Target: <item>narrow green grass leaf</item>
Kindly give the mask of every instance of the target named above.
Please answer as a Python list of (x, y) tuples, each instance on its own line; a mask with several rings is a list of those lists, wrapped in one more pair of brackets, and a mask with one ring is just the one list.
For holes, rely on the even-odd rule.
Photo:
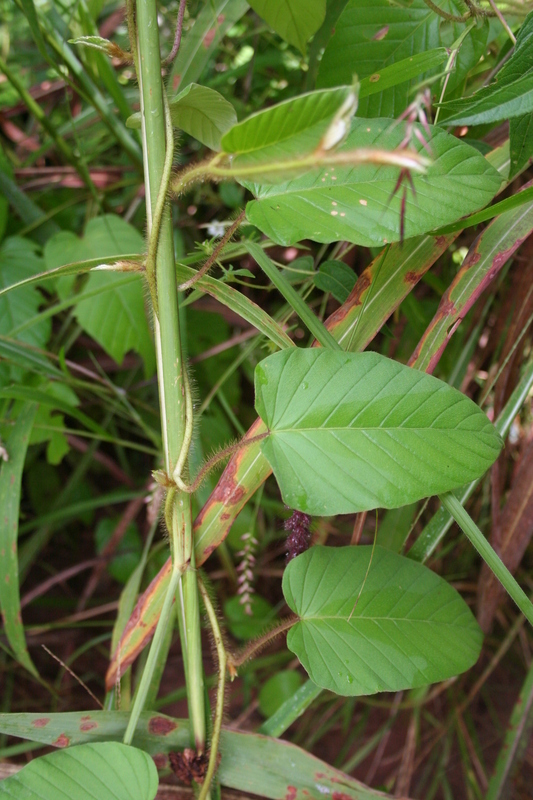
[(477, 238), (472, 244), (459, 272), (443, 296), (436, 313), (425, 331), (410, 360), (409, 365), (421, 370), (433, 371), (458, 324), (512, 255), (530, 234), (533, 229), (533, 198), (527, 194), (528, 201), (517, 208), (500, 214)]
[[(294, 343), (277, 322), (265, 311), (241, 292), (216, 279), (209, 276), (203, 276), (196, 284), (196, 288), (210, 295), (239, 315), (272, 341), (280, 348), (292, 347)], [(197, 273), (192, 269), (178, 263), (176, 268), (178, 283), (182, 283), (192, 278)]]
[(497, 758), (493, 775), (490, 780), (485, 800), (503, 800), (509, 796), (509, 791), (512, 778), (526, 755), (531, 736), (533, 725), (533, 663), (529, 668), (518, 698), (513, 708), (504, 741)]
[(290, 699), (286, 700), (283, 704), (260, 728), (258, 732), (267, 736), (279, 737), (289, 728), (292, 723), (296, 721), (320, 694), (322, 692), (322, 688), (313, 683), (311, 680), (307, 680), (292, 696)]
[(275, 4), (267, 0), (251, 0), (250, 4), (254, 11), (272, 27), (284, 40), (298, 48), (305, 56), (306, 44), (310, 38), (320, 27), (324, 19), (326, 11), (326, 0), (278, 0)]
[(47, 62), (49, 60), (49, 56), (39, 22), (39, 20), (33, 0), (20, 0), (21, 5), (28, 23), (34, 40), (40, 53)]
[(271, 465), (287, 505), (317, 516), (348, 513), (380, 507), (393, 508), (460, 486), (484, 473), (497, 457), (502, 445), (501, 439), (483, 412), (468, 398), (443, 382), (374, 353), (343, 353), (314, 348), (305, 350), (294, 348), (270, 356), (258, 364), (255, 375), (256, 409), (269, 430), (269, 436), (261, 442), (261, 450)]
[(341, 350), (340, 346), (324, 325), (313, 313), (309, 308), (307, 304), (284, 277), (262, 248), (257, 243), (247, 242), (246, 247), (250, 254), (294, 310), (316, 339), (321, 343), (323, 347), (335, 350)]
[(4, 443), (8, 461), (3, 461), (0, 472), (0, 604), (5, 634), (16, 659), (36, 677), (37, 672), (28, 653), (20, 611), (19, 574), (17, 550), (19, 514), (22, 474), (32, 428), (37, 408), (36, 403), (26, 402), (20, 410), (11, 433)]
[(193, 26), (188, 31), (181, 44), (178, 55), (174, 61), (168, 81), (169, 92), (174, 92), (179, 88), (183, 88), (192, 82), (196, 82), (200, 79), (204, 69), (217, 51), (222, 39), (241, 17), (250, 9), (246, 0), (216, 0), (201, 6)]
[(395, 63), (378, 69), (375, 73), (361, 79), (359, 89), (359, 100), (384, 91), (410, 80), (444, 63), (448, 57), (448, 53), (445, 47), (438, 47), (427, 51), (414, 54)]
[(98, 742), (57, 751), (33, 760), (20, 771), (0, 784), (0, 791), (3, 797), (17, 800), (91, 800), (154, 800), (159, 783), (156, 767), (151, 757), (144, 751), (115, 742)]
[(334, 548), (315, 546), (289, 563), (283, 576), (283, 591), (288, 604), (300, 619), (288, 632), (287, 645), (299, 658), (312, 680), (318, 685), (342, 695), (362, 695), (412, 688), (447, 679), (466, 670), (476, 662), (481, 648), (482, 633), (467, 605), (449, 584), (430, 570), (395, 553), (373, 546)]
[(479, 125), (523, 116), (533, 111), (533, 12), (530, 12), (522, 25), (518, 34), (513, 55), (498, 73), (495, 81), (488, 86), (482, 88), (473, 95), (444, 103), (440, 106), (445, 113), (442, 124), (449, 125)]
[[(260, 786), (261, 796), (275, 800), (286, 800), (288, 794), (296, 798), (295, 790), (309, 800), (322, 800), (339, 792), (344, 800), (382, 800), (389, 796), (373, 790), (289, 742), (254, 734), (222, 729), (221, 750), (223, 757), (217, 773), (222, 785), (244, 792), (256, 794)], [(130, 714), (124, 712), (84, 711), (59, 714), (0, 714), (0, 732), (59, 747), (105, 740), (122, 740)], [(140, 717), (133, 743), (156, 757), (161, 767), (168, 765), (167, 753), (191, 746), (188, 720), (175, 719), (161, 714), (143, 713)]]
[[(397, 191), (399, 168), (372, 164), (316, 169), (280, 185), (256, 184), (251, 188), (258, 199), (247, 204), (247, 218), (278, 244), (289, 245), (306, 238), (325, 243), (344, 239), (365, 246), (375, 246), (400, 240), (402, 213), (405, 217), (405, 238), (410, 238), (451, 222), (486, 205), (500, 188), (502, 181), (496, 170), (474, 149), (438, 128), (433, 128), (430, 142), (432, 160), (426, 174), (413, 176), (414, 193), (409, 189)], [(357, 118), (352, 121), (352, 131), (339, 152), (361, 148), (391, 150), (398, 148), (405, 135), (405, 125), (391, 120), (368, 120)], [(412, 146), (420, 152), (425, 149), (417, 139)], [(428, 135), (420, 128), (423, 137)]]

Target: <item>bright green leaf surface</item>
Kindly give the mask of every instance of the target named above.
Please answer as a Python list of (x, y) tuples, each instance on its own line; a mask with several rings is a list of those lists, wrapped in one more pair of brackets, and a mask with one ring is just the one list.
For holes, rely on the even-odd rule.
[[(91, 273), (83, 290), (95, 292), (94, 296), (80, 301), (76, 306), (75, 315), (82, 328), (99, 343), (119, 365), (128, 351), (133, 349), (143, 357), (146, 374), (151, 374), (155, 367), (154, 349), (144, 307), (143, 283), (141, 277), (134, 274), (100, 271)], [(46, 244), (45, 253), (47, 267), (51, 269), (67, 264), (95, 258), (105, 259), (127, 252), (142, 252), (146, 249), (141, 234), (125, 221), (113, 215), (107, 215), (90, 220), (81, 239), (66, 230), (58, 234)], [(60, 296), (65, 297), (72, 291), (74, 276), (58, 279), (58, 289)]]
[[(320, 64), (317, 86), (324, 87), (350, 83), (355, 73), (361, 79), (380, 73), (383, 69), (439, 46), (439, 17), (421, 0), (415, 0), (407, 5), (394, 4), (384, 0), (350, 0), (335, 25), (335, 32), (327, 46)], [(409, 94), (413, 82), (412, 78), (360, 102), (359, 115), (367, 117), (397, 117), (413, 99)], [(418, 71), (417, 83), (423, 76)]]
[(337, 88), (304, 94), (294, 99), (288, 100), (254, 114), (233, 127), (222, 139), (222, 147), (224, 151), (233, 155), (232, 164), (235, 168), (287, 160), (301, 157), (315, 150), (339, 110), (352, 94), (353, 90), (349, 85)]
[[(173, 125), (177, 128), (184, 131), (213, 150), (219, 150), (221, 139), (224, 133), (237, 123), (237, 117), (234, 107), (220, 93), (208, 87), (191, 83), (170, 101), (169, 104)], [(141, 115), (138, 111), (128, 119), (128, 128), (141, 128)]]
[(293, 348), (274, 354), (258, 364), (255, 375), (256, 409), (271, 433), (261, 444), (262, 451), (271, 465), (287, 505), (318, 516), (351, 513), (377, 507), (393, 508), (460, 486), (484, 473), (499, 454), (503, 442), (484, 413), (469, 399), (443, 382), (374, 353), (349, 353)]
[(533, 157), (533, 116), (527, 113), (525, 116), (516, 118), (510, 120), (510, 147), (511, 165), (509, 179), (519, 174)]
[(443, 680), (465, 671), (477, 661), (482, 643), (482, 633), (467, 605), (449, 584), (430, 570), (405, 558), (376, 546), (372, 554), (372, 546), (333, 548), (316, 546), (289, 563), (284, 573), (283, 590), (287, 603), (301, 619), (288, 633), (287, 645), (298, 657), (314, 682), (318, 685), (342, 695), (363, 695), (416, 687)]
[[(440, 65), (447, 59), (448, 55), (445, 48), (434, 48), (434, 49), (411, 56), (387, 67), (381, 68), (376, 72), (360, 81), (359, 96), (359, 101), (371, 95), (383, 92), (387, 89), (394, 87)], [(363, 103), (360, 108), (364, 108)]]
[(302, 675), (296, 670), (281, 670), (272, 676), (262, 687), (259, 694), (259, 709), (262, 715), (266, 717), (272, 716), (285, 702), (291, 698), (301, 685), (303, 681)]
[(17, 800), (84, 800), (154, 800), (158, 786), (158, 774), (152, 758), (144, 751), (115, 742), (97, 742), (57, 751), (32, 761), (20, 771), (0, 784), (1, 797)]
[(526, 19), (519, 31), (513, 55), (498, 73), (495, 81), (488, 86), (482, 88), (472, 96), (455, 100), (442, 104), (442, 108), (446, 115), (441, 122), (447, 125), (452, 124), (473, 125), (489, 123), (530, 114), (533, 109), (533, 11)]
[(305, 55), (306, 42), (318, 29), (324, 20), (326, 9), (326, 0), (275, 0), (251, 0), (250, 5), (285, 41), (295, 46)]
[(313, 278), (315, 286), (323, 291), (330, 292), (340, 304), (345, 302), (355, 285), (357, 277), (353, 270), (343, 262), (335, 260), (332, 260), (321, 263), (319, 271)]
[(224, 97), (214, 90), (192, 82), (170, 102), (170, 107), (173, 125), (189, 134), (213, 150), (219, 150), (222, 136), (227, 131), (237, 122), (237, 116), (234, 108)]
[[(278, 243), (288, 245), (306, 238), (321, 242), (345, 240), (366, 246), (374, 246), (400, 240), (400, 222), (403, 188), (393, 195), (398, 179), (399, 168), (370, 165), (338, 167), (311, 171), (302, 176), (280, 185), (254, 185), (253, 190), (258, 199), (247, 204), (247, 219)], [(487, 204), (501, 186), (501, 178), (485, 158), (474, 149), (438, 128), (432, 128), (431, 149), (434, 157), (426, 175), (412, 175), (416, 194), (406, 187), (405, 220), (405, 238), (412, 237), (453, 221)], [(352, 124), (352, 130), (341, 150), (352, 150), (356, 148), (379, 148), (390, 150), (397, 148), (405, 135), (405, 127), (390, 120), (364, 120), (356, 118)], [(413, 148), (419, 151), (424, 149), (418, 140), (413, 139)]]
[(4, 632), (16, 658), (22, 664), (33, 674), (37, 673), (27, 649), (23, 625), (20, 614), (19, 571), (17, 549), (19, 514), (22, 474), (31, 432), (37, 408), (36, 404), (27, 402), (19, 409), (16, 422), (5, 442), (5, 453), (7, 460), (0, 461), (0, 608), (2, 615)]
[[(34, 242), (18, 237), (10, 237), (5, 240), (0, 249), (0, 288), (2, 289), (25, 278), (30, 278), (41, 272), (43, 268), (43, 261), (37, 253), (37, 247)], [(43, 301), (43, 297), (35, 287), (23, 286), (0, 298), (0, 334), (7, 335), (21, 324), (37, 315), (39, 307)], [(43, 347), (47, 342), (50, 334), (51, 326), (50, 319), (39, 322), (19, 335), (19, 339), (37, 347)]]

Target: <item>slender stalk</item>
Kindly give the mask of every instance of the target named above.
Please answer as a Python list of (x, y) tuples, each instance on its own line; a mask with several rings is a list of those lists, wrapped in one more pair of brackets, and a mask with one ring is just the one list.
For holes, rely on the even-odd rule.
[(214, 638), (219, 665), (219, 669), (215, 715), (212, 733), (208, 767), (198, 800), (206, 800), (211, 782), (217, 767), (219, 745), (224, 709), (224, 701), (227, 655), (216, 614), (203, 582), (199, 579), (199, 588), (204, 602)]
[(458, 500), (452, 492), (439, 495), (440, 501), (452, 516), (489, 567), (527, 619), (533, 626), (533, 605), (525, 593), (491, 546), (485, 537)]
[[(170, 477), (188, 449), (187, 418), (188, 383), (182, 354), (172, 226), (168, 204), (163, 202), (166, 196), (169, 173), (168, 108), (164, 104), (156, 0), (138, 0), (136, 10), (138, 63), (137, 67), (140, 92), (146, 199), (149, 242), (149, 252), (155, 256), (155, 286), (151, 287), (156, 300), (154, 327), (165, 465), (166, 473)], [(190, 494), (172, 489), (166, 510), (173, 560), (173, 575), (178, 594), (183, 656), (187, 663), (189, 712), (194, 745), (199, 753), (205, 750), (206, 727), (198, 593), (195, 569)], [(135, 24), (130, 17), (131, 28)]]

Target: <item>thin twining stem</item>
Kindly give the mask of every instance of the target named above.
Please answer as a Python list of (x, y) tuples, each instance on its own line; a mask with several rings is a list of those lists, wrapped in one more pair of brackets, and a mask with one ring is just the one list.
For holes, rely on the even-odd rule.
[(174, 60), (178, 53), (180, 47), (182, 34), (184, 16), (187, 2), (187, 0), (180, 0), (173, 45), (171, 50), (167, 57), (161, 62), (163, 67), (170, 65)]
[(476, 5), (470, 0), (464, 0), (469, 10), (463, 15), (455, 15), (445, 11), (431, 0), (423, 0), (429, 8), (437, 14), (448, 21), (463, 23), (474, 17), (492, 17), (496, 16), (495, 12), (487, 9), (484, 9)]
[(253, 657), (263, 648), (279, 635), (287, 631), (295, 625), (299, 620), (299, 616), (293, 615), (286, 618), (280, 623), (246, 645), (239, 653), (233, 654), (228, 654), (228, 666), (232, 680), (237, 674), (236, 670), (249, 659)]
[(176, 488), (189, 494), (195, 493), (201, 485), (211, 470), (219, 463), (240, 450), (248, 446), (260, 441), (268, 436), (270, 432), (265, 432), (249, 438), (244, 438), (237, 442), (229, 445), (213, 455), (203, 466), (192, 483), (188, 485), (184, 482), (180, 475), (174, 474), (171, 479), (164, 473), (160, 471), (156, 471), (152, 473), (156, 481), (170, 489)]
[(218, 662), (218, 673), (217, 694), (208, 766), (202, 787), (198, 796), (197, 800), (206, 800), (217, 765), (220, 738), (224, 709), (227, 656), (217, 617), (208, 593), (200, 577), (198, 575), (198, 585), (208, 616), (217, 652)]
[(217, 261), (224, 247), (230, 240), (244, 219), (245, 217), (245, 210), (243, 210), (226, 232), (204, 264), (193, 277), (183, 283), (178, 285), (178, 291), (183, 291), (190, 288), (206, 274)]
[(158, 314), (157, 290), (156, 281), (156, 263), (161, 224), (167, 201), (168, 190), (172, 172), (174, 149), (173, 127), (166, 93), (162, 91), (165, 116), (165, 125), (166, 151), (161, 182), (153, 215), (147, 256), (145, 264), (146, 277), (150, 290), (154, 311)]

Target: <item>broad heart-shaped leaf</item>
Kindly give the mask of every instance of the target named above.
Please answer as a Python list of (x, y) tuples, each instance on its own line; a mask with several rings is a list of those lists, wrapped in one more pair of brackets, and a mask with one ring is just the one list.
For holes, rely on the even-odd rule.
[(442, 124), (455, 124), (473, 125), (489, 123), (510, 118), (521, 117), (533, 111), (533, 12), (530, 12), (519, 31), (513, 55), (499, 72), (494, 83), (482, 88), (472, 96), (441, 104), (444, 113)]
[(379, 507), (394, 508), (461, 486), (482, 475), (495, 460), (502, 446), (502, 440), (483, 412), (468, 398), (438, 379), (400, 364), (376, 353), (347, 353), (316, 348), (306, 349), (291, 348), (269, 356), (257, 365), (255, 373), (256, 409), (270, 432), (261, 444), (262, 450), (272, 467), (286, 504), (313, 515), (324, 516), (362, 511)]
[[(237, 116), (234, 107), (218, 92), (208, 87), (191, 83), (172, 99), (168, 99), (173, 125), (177, 128), (184, 131), (213, 150), (220, 150), (221, 139), (224, 133), (237, 123)], [(129, 128), (141, 128), (141, 115), (138, 111), (128, 119), (127, 124)]]
[(114, 742), (99, 742), (80, 745), (56, 751), (30, 762), (19, 772), (0, 783), (0, 793), (3, 798), (17, 800), (154, 800), (158, 786), (158, 775), (153, 759), (142, 750)]
[(316, 685), (343, 695), (367, 695), (382, 691), (397, 691), (444, 680), (465, 671), (477, 661), (482, 643), (482, 633), (467, 605), (449, 584), (423, 565), (377, 546), (330, 548), (316, 545), (289, 563), (283, 577), (283, 592), (289, 606), (301, 618), (288, 633), (287, 645), (297, 656)]
[(254, 11), (272, 27), (284, 40), (298, 48), (305, 55), (306, 43), (321, 25), (324, 19), (326, 10), (326, 0), (251, 0), (250, 4)]
[[(248, 184), (258, 199), (247, 204), (247, 219), (279, 244), (288, 245), (307, 238), (323, 243), (344, 240), (365, 246), (375, 246), (400, 240), (403, 188), (395, 192), (399, 171), (397, 167), (369, 165), (346, 166), (313, 170), (297, 178), (278, 185)], [(405, 238), (421, 234), (459, 218), (486, 205), (500, 188), (502, 178), (480, 153), (437, 127), (433, 127), (430, 142), (432, 162), (425, 175), (412, 175), (416, 194), (406, 185), (405, 220)], [(366, 120), (354, 118), (351, 133), (340, 151), (368, 148), (392, 150), (400, 145), (405, 136), (405, 126), (392, 120)], [(413, 137), (412, 148), (427, 154), (420, 142)], [(421, 127), (422, 136), (427, 135)]]
[(297, 98), (288, 100), (254, 114), (231, 128), (222, 138), (222, 149), (227, 153), (232, 155), (232, 166), (236, 168), (288, 160), (301, 157), (315, 150), (337, 114), (345, 105), (349, 106), (352, 113), (355, 107), (354, 89), (350, 86), (341, 86), (336, 88), (303, 94)]
[[(317, 87), (334, 86), (351, 82), (354, 73), (361, 79), (378, 73), (384, 68), (415, 55), (439, 46), (439, 32), (440, 18), (421, 0), (414, 0), (407, 4), (393, 3), (388, 0), (349, 0), (335, 27), (335, 32), (329, 41), (321, 61), (317, 81)], [(361, 100), (359, 114), (368, 117), (397, 117), (411, 101), (410, 91), (415, 81), (419, 82), (422, 78), (419, 72), (419, 77), (411, 79), (372, 97)]]
[[(119, 365), (128, 351), (132, 349), (142, 355), (146, 375), (152, 374), (155, 367), (154, 348), (144, 306), (143, 279), (136, 274), (99, 271), (90, 274), (83, 288), (84, 296), (92, 292), (92, 296), (80, 299), (75, 308), (76, 319), (84, 330), (95, 339)], [(119, 217), (110, 214), (92, 219), (86, 227), (83, 238), (79, 238), (71, 231), (61, 231), (48, 241), (45, 248), (45, 259), (49, 270), (66, 264), (96, 258), (105, 259), (128, 252), (139, 253), (146, 249), (140, 232)], [(74, 275), (58, 279), (57, 284), (59, 295), (64, 298), (71, 293), (75, 280)]]

